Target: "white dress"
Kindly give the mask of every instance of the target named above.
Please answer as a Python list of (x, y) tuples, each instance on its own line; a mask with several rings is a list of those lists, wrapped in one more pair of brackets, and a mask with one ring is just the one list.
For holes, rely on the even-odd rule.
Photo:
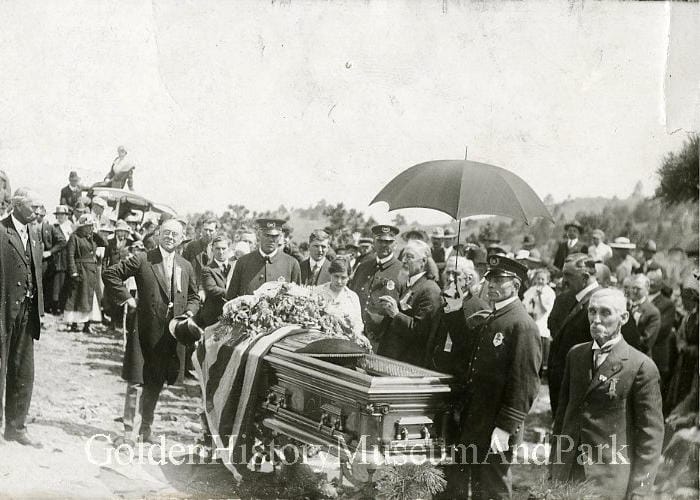
[(522, 301), (528, 313), (535, 321), (538, 327), (541, 337), (548, 338), (551, 336), (547, 325), (547, 321), (555, 301), (556, 295), (553, 289), (546, 284), (542, 289), (541, 304), (537, 297), (537, 288), (534, 286), (530, 287), (525, 293)]
[(362, 335), (364, 329), (359, 298), (357, 294), (345, 286), (339, 293), (335, 293), (330, 287), (330, 283), (326, 283), (313, 288), (315, 293), (325, 298), (328, 302), (326, 309), (329, 313), (334, 314), (340, 317), (348, 317), (353, 331), (356, 335)]

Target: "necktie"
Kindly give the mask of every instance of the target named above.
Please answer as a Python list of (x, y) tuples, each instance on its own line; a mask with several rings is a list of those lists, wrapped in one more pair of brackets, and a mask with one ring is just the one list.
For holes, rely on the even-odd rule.
[(594, 351), (594, 363), (595, 369), (598, 369), (606, 359), (608, 354), (612, 351), (613, 345), (608, 345), (606, 346)]
[(230, 268), (231, 267), (227, 264), (223, 264), (221, 268), (224, 276), (227, 276)]
[(320, 266), (316, 261), (312, 269), (312, 284), (316, 284), (320, 267)]

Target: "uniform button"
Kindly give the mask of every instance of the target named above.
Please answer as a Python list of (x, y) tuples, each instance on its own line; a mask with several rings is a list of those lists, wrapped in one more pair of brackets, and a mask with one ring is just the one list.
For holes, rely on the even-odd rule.
[(21, 282), (17, 282), (17, 286), (21, 286)]

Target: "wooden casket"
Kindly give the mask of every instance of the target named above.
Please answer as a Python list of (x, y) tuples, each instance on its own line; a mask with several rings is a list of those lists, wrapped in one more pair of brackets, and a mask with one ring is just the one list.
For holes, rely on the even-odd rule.
[(354, 346), (348, 341), (324, 338), (320, 333), (310, 330), (286, 338), (275, 344), (263, 359), (266, 379), (264, 398), (262, 402), (263, 426), (274, 434), (282, 434), (298, 441), (317, 446), (342, 458), (344, 453), (355, 453), (360, 449), (382, 454), (423, 454), (440, 457), (445, 447), (446, 418), (450, 413), (450, 390), (451, 376), (364, 352), (359, 349), (346, 349), (342, 344)]

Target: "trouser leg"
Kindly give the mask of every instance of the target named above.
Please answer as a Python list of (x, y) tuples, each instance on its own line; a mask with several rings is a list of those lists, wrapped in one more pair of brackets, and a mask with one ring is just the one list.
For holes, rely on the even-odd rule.
[(8, 355), (7, 364), (5, 410), (6, 433), (10, 429), (23, 433), (26, 429), (25, 423), (32, 397), (34, 375), (33, 338), (26, 330), (29, 314), (30, 305), (29, 301), (24, 301), (13, 325), (8, 340)]
[(130, 434), (133, 432), (135, 420), (138, 408), (139, 398), (139, 393), (141, 390), (141, 384), (129, 382), (127, 382), (123, 414), (123, 421), (125, 433)]
[(508, 499), (512, 498), (512, 480), (510, 470), (510, 466), (512, 459), (512, 449), (501, 454), (495, 453), (490, 453), (478, 463), (470, 466), (472, 483), (471, 484), (472, 496), (473, 500)]
[(164, 383), (163, 380), (159, 382), (152, 382), (144, 383), (142, 393), (140, 399), (139, 412), (141, 416), (141, 423), (139, 433), (141, 435), (145, 435), (150, 432), (154, 417), (154, 413), (157, 402)]

